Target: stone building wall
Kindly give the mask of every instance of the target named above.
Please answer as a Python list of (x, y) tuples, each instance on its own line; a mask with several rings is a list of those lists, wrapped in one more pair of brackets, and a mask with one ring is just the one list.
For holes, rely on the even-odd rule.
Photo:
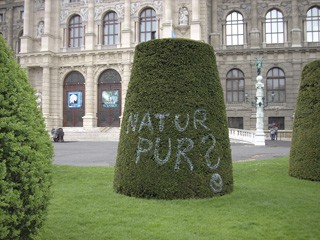
[[(271, 0), (267, 1), (261, 0), (132, 0), (81, 0), (71, 3), (67, 0), (18, 0), (10, 1), (0, 0), (0, 18), (4, 19), (0, 22), (0, 31), (13, 49), (18, 52), (17, 56), (22, 66), (28, 73), (32, 84), (41, 98), (41, 106), (48, 128), (64, 126), (65, 110), (65, 80), (70, 72), (78, 72), (82, 74), (85, 80), (84, 100), (85, 104), (82, 127), (89, 129), (99, 126), (99, 103), (99, 77), (108, 69), (114, 70), (121, 76), (121, 112), (124, 107), (126, 92), (130, 78), (131, 67), (133, 60), (134, 48), (139, 42), (139, 16), (144, 9), (151, 8), (156, 12), (157, 25), (156, 38), (173, 37), (187, 38), (203, 41), (212, 45), (215, 50), (222, 86), (226, 94), (227, 73), (232, 69), (238, 69), (244, 72), (246, 101), (228, 103), (226, 97), (227, 114), (230, 121), (230, 126), (238, 125), (246, 129), (255, 129), (255, 109), (251, 104), (255, 97), (256, 71), (256, 57), (263, 57), (262, 75), (266, 84), (266, 73), (274, 67), (281, 68), (285, 73), (285, 101), (270, 103), (265, 108), (265, 129), (273, 119), (279, 118), (283, 119), (284, 129), (291, 129), (302, 69), (305, 64), (320, 57), (319, 42), (307, 42), (305, 22), (307, 11), (312, 7), (320, 7), (320, 1), (314, 0)], [(285, 26), (285, 42), (276, 44), (268, 44), (265, 39), (265, 19), (267, 12), (274, 9), (282, 12)], [(235, 10), (243, 16), (244, 26), (244, 43), (239, 45), (226, 45), (226, 17)], [(102, 18), (107, 11), (115, 11), (119, 21), (119, 41), (116, 45), (106, 46), (102, 43)], [(80, 15), (84, 28), (84, 43), (77, 48), (69, 48), (68, 43), (68, 26), (70, 19), (75, 15)], [(185, 16), (180, 15), (184, 11)]]

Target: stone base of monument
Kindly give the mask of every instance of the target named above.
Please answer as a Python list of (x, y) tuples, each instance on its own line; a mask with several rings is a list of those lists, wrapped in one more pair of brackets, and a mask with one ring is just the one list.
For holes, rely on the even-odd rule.
[(257, 146), (265, 146), (265, 136), (264, 132), (256, 132), (255, 134), (255, 138), (254, 145)]

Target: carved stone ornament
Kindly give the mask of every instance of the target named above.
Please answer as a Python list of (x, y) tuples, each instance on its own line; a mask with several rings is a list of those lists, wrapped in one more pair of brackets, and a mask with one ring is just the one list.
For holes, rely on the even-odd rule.
[(243, 3), (247, 1), (245, 0), (224, 0), (221, 2), (226, 3)]
[(36, 11), (43, 10), (45, 7), (45, 0), (34, 0), (34, 7)]
[(80, 10), (80, 14), (84, 22), (86, 22), (88, 19), (88, 8), (81, 8)]
[(38, 24), (37, 31), (37, 37), (41, 37), (44, 33), (44, 21), (40, 21)]
[(292, 3), (289, 1), (285, 2), (282, 2), (281, 5), (284, 9), (285, 15), (287, 16), (291, 16), (292, 10)]
[(162, 12), (162, 1), (154, 1), (154, 6), (157, 12), (160, 13)]
[(139, 2), (135, 3), (131, 3), (131, 16), (135, 15), (135, 14), (140, 7), (141, 5), (141, 3)]
[(60, 13), (60, 23), (65, 23), (66, 19), (66, 18), (69, 14), (69, 10), (67, 9), (63, 9), (65, 10), (61, 10)]
[(124, 16), (124, 4), (116, 4), (116, 10), (118, 14), (118, 16), (119, 18), (123, 18)]

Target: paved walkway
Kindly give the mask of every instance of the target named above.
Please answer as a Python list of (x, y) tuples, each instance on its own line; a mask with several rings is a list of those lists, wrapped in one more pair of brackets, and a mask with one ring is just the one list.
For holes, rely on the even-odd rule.
[[(115, 166), (118, 142), (116, 141), (93, 142), (91, 141), (87, 142), (81, 141), (67, 141), (63, 143), (58, 143), (54, 142), (55, 155), (54, 160), (54, 164), (61, 165), (88, 166)], [(268, 159), (289, 156), (290, 148), (290, 142), (286, 141), (266, 141), (266, 146), (256, 146), (247, 144), (235, 143), (231, 143), (232, 157), (233, 161), (250, 160), (257, 160)]]

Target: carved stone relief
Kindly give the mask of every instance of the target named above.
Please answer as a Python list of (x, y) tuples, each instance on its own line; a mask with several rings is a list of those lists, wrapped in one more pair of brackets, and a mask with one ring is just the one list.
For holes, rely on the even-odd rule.
[(251, 13), (251, 5), (249, 4), (241, 4), (240, 6), (243, 11), (246, 15), (247, 18)]
[(226, 3), (243, 3), (247, 1), (245, 0), (224, 0), (221, 2)]
[(45, 6), (45, 0), (34, 0), (34, 7), (36, 11), (44, 10)]
[(38, 24), (37, 31), (37, 37), (41, 37), (44, 33), (44, 21), (40, 21)]
[(306, 14), (307, 11), (309, 6), (310, 6), (308, 1), (306, 0), (304, 1), (298, 1), (298, 9), (301, 14)]
[(119, 18), (123, 18), (124, 16), (124, 4), (116, 4), (116, 10), (118, 14), (118, 16)]
[(141, 3), (139, 2), (135, 3), (131, 3), (131, 16), (135, 15), (137, 11), (140, 7)]
[(286, 1), (288, 2), (282, 2), (281, 5), (284, 9), (284, 14), (287, 16), (291, 16), (292, 10), (292, 5), (291, 1)]
[(88, 21), (88, 8), (81, 8), (80, 10), (80, 14), (82, 18), (82, 19), (84, 22)]

